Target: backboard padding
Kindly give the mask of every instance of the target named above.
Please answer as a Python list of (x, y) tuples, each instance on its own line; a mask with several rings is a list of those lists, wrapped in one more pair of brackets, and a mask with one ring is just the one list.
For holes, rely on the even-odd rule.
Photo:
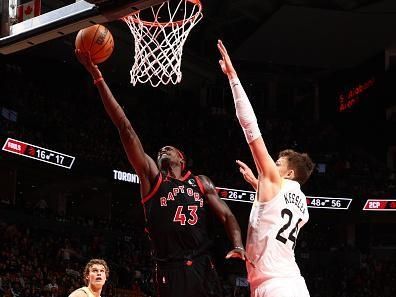
[(167, 0), (121, 0), (117, 1), (104, 1), (99, 4), (92, 4), (85, 1), (78, 1), (74, 3), (10, 26), (10, 35), (0, 38), (0, 54), (10, 54), (36, 45), (80, 30), (89, 26), (96, 24), (111, 22), (119, 19), (124, 16), (163, 2)]

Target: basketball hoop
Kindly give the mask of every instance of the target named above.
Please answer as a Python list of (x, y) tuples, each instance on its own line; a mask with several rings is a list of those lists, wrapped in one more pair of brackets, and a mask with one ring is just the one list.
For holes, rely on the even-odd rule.
[(199, 0), (169, 0), (167, 1), (124, 17), (122, 19), (128, 26), (134, 38), (135, 51), (134, 58), (134, 63), (130, 71), (131, 79), (131, 83), (135, 86), (137, 82), (144, 83), (150, 82), (153, 87), (157, 87), (160, 84), (166, 85), (170, 83), (176, 84), (180, 82), (182, 77), (181, 68), (180, 70), (183, 48), (184, 44), (191, 30), (202, 18), (202, 6)]

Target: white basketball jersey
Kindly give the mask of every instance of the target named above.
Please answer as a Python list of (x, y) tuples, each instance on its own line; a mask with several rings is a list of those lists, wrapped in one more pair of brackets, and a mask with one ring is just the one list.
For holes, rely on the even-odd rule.
[(88, 287), (83, 287), (78, 290), (80, 290), (84, 291), (87, 296), (90, 297), (95, 297), (93, 293), (92, 293)]
[(302, 193), (299, 183), (295, 181), (284, 179), (279, 193), (271, 201), (263, 202), (255, 201), (252, 207), (250, 215), (246, 246), (247, 253), (256, 265), (254, 269), (248, 262), (247, 266), (249, 282), (252, 290), (267, 280), (274, 278), (296, 277), (301, 276), (300, 270), (295, 260), (294, 250), (298, 233), (301, 227), (308, 221), (309, 217), (306, 201), (306, 196)]

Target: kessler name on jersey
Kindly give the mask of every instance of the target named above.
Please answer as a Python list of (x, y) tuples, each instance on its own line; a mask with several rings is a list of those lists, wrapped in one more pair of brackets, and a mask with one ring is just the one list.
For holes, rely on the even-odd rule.
[(184, 185), (180, 185), (182, 186), (175, 187), (170, 191), (168, 192), (167, 197), (163, 196), (160, 199), (160, 203), (161, 207), (166, 207), (169, 200), (170, 201), (175, 201), (179, 193), (182, 194), (186, 193), (187, 195), (188, 196), (193, 197), (195, 201), (199, 202), (199, 206), (203, 208), (203, 200), (199, 192), (194, 191), (194, 189), (189, 187), (185, 187)]
[[(303, 201), (301, 197), (292, 192), (286, 192), (285, 194), (284, 192), (284, 197), (286, 204), (294, 204), (304, 215), (307, 210)], [(305, 200), (305, 197), (304, 198)]]

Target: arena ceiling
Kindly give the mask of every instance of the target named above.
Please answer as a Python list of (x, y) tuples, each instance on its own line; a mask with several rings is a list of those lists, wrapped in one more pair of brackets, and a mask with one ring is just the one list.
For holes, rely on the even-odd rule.
[[(396, 1), (350, 0), (318, 0), (314, 1), (306, 0), (286, 0), (265, 17), (261, 17), (261, 21), (248, 35), (237, 34), (246, 37), (236, 48), (236, 55), (239, 59), (269, 62), (277, 64), (283, 64), (321, 68), (348, 67), (355, 65), (390, 46), (396, 37)], [(246, 19), (252, 20), (254, 11), (261, 11), (257, 8), (252, 7), (244, 14)], [(227, 27), (226, 32), (234, 32)], [(244, 1), (240, 3), (246, 3), (254, 1)], [(272, 1), (262, 1), (267, 4)]]
[(278, 71), (291, 66), (303, 71), (310, 70), (314, 72), (352, 67), (385, 50), (391, 48), (396, 36), (396, 1), (390, 0), (381, 1), (375, 0), (287, 0), (283, 1), (273, 0), (222, 0), (215, 4), (206, 0), (208, 7), (206, 22), (203, 26), (205, 44), (211, 44), (220, 36), (229, 44), (234, 60), (243, 61), (264, 69), (270, 69)]
[[(204, 19), (193, 29), (185, 46), (182, 66), (194, 75), (194, 80), (198, 77), (204, 80), (214, 80), (219, 74), (217, 63), (219, 56), (216, 47), (216, 40), (222, 38), (235, 62), (249, 64), (265, 72), (282, 71), (293, 67), (294, 71), (315, 75), (324, 71), (352, 67), (385, 50), (392, 47), (396, 34), (396, 1), (392, 0), (229, 0), (202, 0), (204, 9)], [(115, 37), (116, 50), (107, 66), (115, 77), (127, 78), (133, 59), (133, 40), (128, 28), (122, 21), (108, 24)], [(68, 63), (76, 63), (73, 53), (75, 33), (23, 51), (17, 54), (33, 53), (47, 58), (52, 57)], [(75, 2), (70, 0), (42, 0), (44, 9), (48, 10)]]

